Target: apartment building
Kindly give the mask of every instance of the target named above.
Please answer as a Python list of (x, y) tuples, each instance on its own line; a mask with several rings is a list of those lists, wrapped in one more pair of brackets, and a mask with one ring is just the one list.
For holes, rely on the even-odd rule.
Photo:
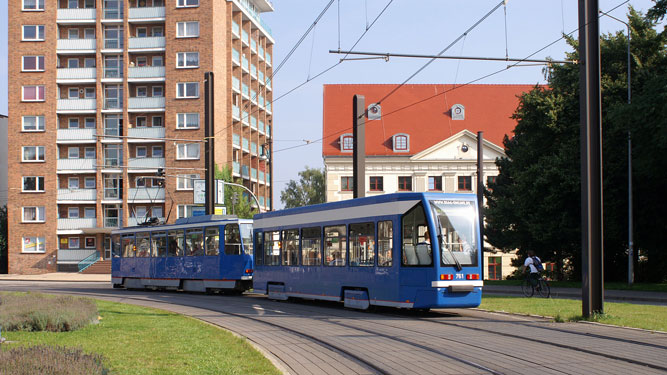
[[(220, 167), (225, 166), (257, 196), (263, 209), (271, 209), (272, 61), (274, 39), (259, 14), (274, 10), (269, 0), (13, 0), (9, 2), (9, 262), (9, 272), (24, 274), (76, 269), (82, 260), (110, 257), (109, 232), (115, 228), (140, 224), (149, 216), (172, 223), (178, 218), (193, 215), (193, 179), (204, 176), (204, 72), (214, 72), (215, 163)], [(160, 169), (166, 175), (163, 181), (154, 178)]]

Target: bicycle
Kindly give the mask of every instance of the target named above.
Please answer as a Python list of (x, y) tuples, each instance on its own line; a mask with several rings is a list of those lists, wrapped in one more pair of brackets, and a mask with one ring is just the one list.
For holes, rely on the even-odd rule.
[(539, 295), (545, 298), (550, 298), (550, 286), (547, 280), (546, 280), (540, 275), (537, 281), (537, 285), (533, 286), (528, 275), (523, 281), (521, 287), (522, 287), (522, 291), (525, 297), (532, 297), (535, 293), (537, 291)]

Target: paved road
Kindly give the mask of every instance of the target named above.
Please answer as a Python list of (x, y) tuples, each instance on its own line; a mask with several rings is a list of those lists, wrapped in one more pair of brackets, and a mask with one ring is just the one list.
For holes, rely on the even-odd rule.
[(225, 328), (248, 338), (287, 373), (294, 374), (603, 374), (667, 374), (667, 334), (581, 323), (551, 323), (542, 319), (512, 316), (459, 309), (441, 310), (427, 314), (385, 309), (372, 313), (346, 310), (335, 304), (308, 302), (296, 303), (271, 301), (261, 296), (249, 295), (237, 297), (176, 293), (129, 291), (110, 288), (107, 283), (59, 283), (0, 281), (0, 290), (40, 290), (46, 292), (90, 295), (97, 298), (160, 308), (188, 315)]

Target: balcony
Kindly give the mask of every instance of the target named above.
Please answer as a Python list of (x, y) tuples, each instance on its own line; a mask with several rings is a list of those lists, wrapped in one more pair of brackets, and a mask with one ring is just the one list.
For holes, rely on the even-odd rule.
[(259, 24), (267, 36), (271, 37), (271, 30), (268, 26), (262, 19), (259, 14), (258, 9), (261, 11), (273, 11), (273, 6), (270, 1), (266, 0), (256, 1), (252, 4), (247, 0), (237, 0), (238, 4), (240, 4), (242, 9), (250, 16), (256, 20)]
[(83, 143), (96, 143), (96, 129), (89, 128), (85, 128), (81, 129), (76, 128), (74, 129), (57, 129), (57, 143), (67, 144), (68, 143), (80, 144)]
[(140, 171), (144, 171), (151, 172), (156, 169), (165, 167), (165, 158), (130, 158), (128, 162), (129, 172), (135, 173)]
[(77, 159), (57, 159), (57, 173), (63, 174), (70, 173), (96, 173), (96, 159), (86, 159), (81, 158)]
[(247, 47), (249, 39), (249, 35), (245, 30), (241, 30), (241, 39), (244, 45), (245, 44)]
[(249, 166), (242, 166), (241, 169), (241, 176), (244, 178), (249, 179), (250, 177), (249, 170), (250, 170)]
[[(128, 223), (127, 225), (128, 227), (133, 226), (137, 226), (145, 222), (146, 218), (143, 217), (139, 218), (131, 217), (128, 219)], [(158, 217), (159, 222), (165, 222), (165, 218), (163, 217)]]
[(133, 37), (129, 39), (128, 47), (130, 52), (141, 52), (164, 51), (165, 49), (166, 41), (165, 37)]
[(121, 7), (117, 8), (113, 7), (108, 7), (110, 8), (104, 8), (103, 11), (103, 22), (105, 21), (116, 22), (122, 22), (122, 21), (124, 17), (124, 9)]
[(97, 218), (59, 218), (57, 221), (57, 230), (80, 230), (86, 228), (95, 228), (97, 225)]
[(165, 132), (165, 127), (141, 127), (139, 128), (132, 128), (128, 129), (128, 143), (144, 143), (148, 142), (152, 143), (157, 142), (164, 142)]
[(240, 148), (240, 142), (241, 144), (240, 138), (241, 137), (237, 134), (235, 132), (233, 135), (233, 146), (237, 148)]
[(147, 66), (145, 67), (128, 67), (128, 82), (161, 82), (165, 81), (165, 66)]
[(242, 124), (248, 125), (249, 123), (249, 119), (248, 121), (249, 115), (250, 114), (246, 111), (242, 111), (242, 115), (241, 120)]
[(165, 198), (165, 189), (156, 187), (147, 188), (141, 187), (143, 188), (130, 188), (128, 195), (128, 202), (137, 203), (148, 203), (153, 202), (160, 201), (164, 202)]
[(106, 217), (103, 219), (103, 223), (104, 227), (109, 228), (114, 228), (119, 227), (121, 226), (121, 222), (120, 218), (116, 217)]
[(96, 113), (96, 99), (57, 99), (57, 113)]
[(122, 111), (123, 107), (123, 102), (122, 98), (113, 98), (109, 97), (104, 99), (104, 110), (111, 111)]
[(239, 37), (240, 29), (239, 24), (232, 20), (232, 26), (231, 31), (232, 29), (232, 36), (235, 38), (233, 39), (238, 39)]
[(57, 197), (58, 203), (65, 203), (63, 201), (75, 203), (92, 203), (96, 202), (97, 189), (58, 189), (57, 193)]
[(61, 68), (57, 70), (57, 83), (60, 84), (96, 83), (96, 68)]
[(96, 39), (57, 39), (57, 53), (62, 54), (92, 54), (96, 53), (97, 43)]
[(249, 66), (249, 60), (245, 57), (243, 57), (242, 60), (242, 65), (241, 65), (243, 70), (247, 72), (248, 72)]
[(242, 150), (245, 152), (249, 152), (249, 141), (246, 137), (242, 138)]
[(128, 104), (128, 112), (163, 112), (165, 109), (165, 97), (130, 97)]
[(234, 105), (232, 108), (232, 118), (237, 121), (240, 121), (240, 109), (239, 107)]
[(77, 264), (83, 260), (91, 256), (98, 251), (95, 249), (57, 249), (57, 264)]
[(240, 80), (236, 77), (232, 77), (232, 87), (236, 92), (240, 92)]
[(140, 22), (144, 23), (155, 22), (165, 22), (165, 7), (130, 7), (129, 10), (128, 22)]
[(62, 24), (73, 24), (96, 23), (96, 8), (82, 8), (68, 9), (62, 8), (57, 10), (57, 23)]
[(259, 182), (263, 184), (265, 183), (265, 174), (264, 172), (260, 170), (258, 173), (259, 175)]
[(233, 168), (232, 169), (233, 174), (237, 176), (240, 176), (240, 166), (239, 162), (233, 162), (232, 165)]
[(232, 62), (236, 65), (238, 66), (240, 63), (240, 53), (236, 49), (232, 49)]

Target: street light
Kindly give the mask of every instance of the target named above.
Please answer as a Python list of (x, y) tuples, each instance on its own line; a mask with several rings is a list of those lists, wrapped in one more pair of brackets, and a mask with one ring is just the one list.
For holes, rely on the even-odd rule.
[[(632, 193), (632, 155), (631, 132), (632, 131), (628, 130), (628, 285), (632, 285), (634, 281), (634, 255), (633, 232), (633, 216)], [(628, 23), (609, 14), (602, 11), (598, 11), (603, 15), (622, 23), (627, 27), (628, 38), (627, 49), (627, 100), (628, 104), (631, 104), (631, 53), (630, 49), (631, 39), (631, 28)]]

